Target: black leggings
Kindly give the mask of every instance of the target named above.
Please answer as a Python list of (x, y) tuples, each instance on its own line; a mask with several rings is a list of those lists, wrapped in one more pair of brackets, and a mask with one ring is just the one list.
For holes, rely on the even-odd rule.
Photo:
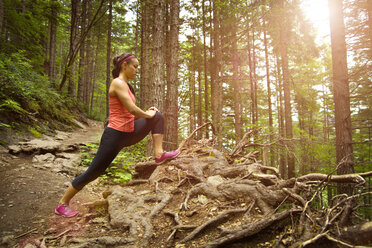
[(154, 134), (164, 134), (164, 120), (163, 115), (158, 111), (152, 119), (142, 118), (135, 120), (134, 125), (134, 132), (121, 132), (112, 128), (106, 127), (103, 133), (98, 150), (89, 168), (82, 174), (76, 177), (72, 182), (72, 186), (77, 190), (81, 190), (85, 185), (94, 180), (104, 173), (114, 159), (123, 147), (130, 146), (137, 143), (144, 138), (145, 138), (150, 131)]

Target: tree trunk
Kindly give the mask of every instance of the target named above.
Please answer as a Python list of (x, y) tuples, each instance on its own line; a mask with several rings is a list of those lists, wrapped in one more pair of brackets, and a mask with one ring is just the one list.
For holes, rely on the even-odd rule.
[(166, 98), (167, 106), (167, 111), (165, 112), (166, 122), (167, 123), (165, 133), (165, 150), (175, 150), (178, 146), (178, 56), (179, 42), (178, 38), (179, 34), (179, 24), (180, 2), (179, 0), (170, 0), (170, 20), (169, 43), (169, 68), (167, 68), (167, 94)]
[[(235, 135), (236, 145), (242, 138), (242, 133), (241, 114), (241, 110), (240, 91), (239, 70), (240, 59), (238, 54), (237, 45), (237, 39), (233, 37), (232, 45), (232, 51), (233, 55), (232, 56), (233, 62), (232, 60), (233, 70), (233, 79), (234, 101), (234, 121)], [(237, 37), (236, 29), (235, 24), (232, 29), (232, 36)], [(233, 19), (236, 20), (236, 18)]]
[[(345, 29), (343, 15), (343, 6), (342, 1), (334, 0), (328, 0), (330, 12), (331, 45), (332, 49), (333, 86), (335, 109), (336, 148), (336, 155), (338, 166), (337, 171), (339, 175), (352, 173), (354, 172), (353, 161), (352, 134), (349, 87), (347, 61), (347, 53), (345, 39)], [(345, 193), (351, 195), (352, 193), (352, 187), (346, 184), (338, 184), (338, 193), (340, 194)]]
[(324, 143), (328, 143), (329, 139), (329, 124), (328, 107), (327, 98), (328, 94), (327, 94), (325, 85), (322, 85), (323, 93), (323, 105), (324, 110), (323, 121), (323, 137)]
[(254, 95), (254, 105), (255, 119), (255, 123), (257, 123), (258, 119), (258, 96), (257, 77), (257, 73), (256, 68), (257, 64), (256, 57), (255, 36), (255, 31), (252, 27), (252, 59), (253, 73), (253, 77)]
[[(71, 57), (76, 49), (77, 48), (78, 38), (78, 29), (79, 21), (78, 14), (80, 2), (79, 0), (71, 0), (71, 23), (70, 42), (69, 57)], [(76, 63), (73, 63), (71, 67), (67, 70), (71, 70), (70, 73), (68, 88), (68, 92), (71, 97), (75, 96), (76, 89), (76, 82), (74, 77), (76, 70)]]
[[(84, 61), (85, 66), (84, 81), (85, 81), (84, 88), (83, 96), (84, 102), (87, 106), (87, 109), (89, 109), (89, 90), (91, 86), (91, 80), (93, 60), (90, 55), (91, 53), (91, 46), (92, 32), (88, 32), (88, 37), (86, 41), (86, 50), (85, 63)], [(91, 21), (92, 9), (92, 2), (88, 0), (87, 17), (88, 23), (92, 22)]]
[(54, 85), (56, 78), (56, 44), (57, 24), (57, 12), (58, 4), (57, 0), (52, 0), (51, 5), (50, 27), (50, 37), (49, 42), (50, 40), (49, 51), (49, 68), (48, 75), (50, 79), (53, 83)]
[[(201, 73), (201, 69), (198, 65), (198, 115), (197, 119), (198, 127), (199, 127), (203, 124), (202, 115), (202, 86)], [(202, 130), (201, 129), (198, 133), (197, 131), (197, 139), (198, 139), (202, 138)]]
[[(285, 0), (280, 0), (280, 11), (281, 21), (279, 22), (280, 28), (280, 50), (282, 66), (283, 76), (284, 101), (285, 123), (286, 139), (292, 139), (293, 137), (292, 123), (291, 108), (290, 84), (289, 80), (288, 57), (288, 42), (287, 42), (289, 31), (288, 25), (286, 21), (286, 13), (284, 4)], [(288, 178), (291, 178), (295, 176), (295, 170), (294, 157), (292, 153), (293, 151), (293, 146), (291, 140), (287, 143), (289, 150), (287, 157), (288, 163)]]
[(255, 102), (254, 83), (253, 68), (252, 57), (250, 41), (249, 31), (249, 29), (247, 33), (248, 53), (248, 63), (249, 69), (250, 87), (251, 106), (251, 123), (254, 124), (256, 123), (255, 110)]
[(210, 73), (210, 78), (211, 98), (211, 112), (212, 122), (215, 123), (215, 116), (214, 112), (216, 111), (215, 101), (214, 100), (216, 97), (215, 89), (216, 81), (215, 83), (216, 73), (215, 57), (214, 48), (214, 41), (213, 37), (215, 31), (213, 23), (213, 9), (212, 4), (213, 6), (213, 0), (209, 0), (209, 13), (210, 19), (209, 17), (210, 33), (210, 45), (209, 49), (210, 59), (209, 63)]
[(150, 107), (150, 98), (151, 92), (150, 94), (151, 89), (150, 82), (150, 33), (151, 35), (150, 26), (150, 0), (145, 0), (143, 4), (142, 13), (143, 11), (142, 20), (142, 36), (141, 43), (142, 41), (141, 50), (142, 48), (141, 57), (141, 77), (140, 100), (140, 106), (142, 109), (146, 109)]
[[(86, 68), (85, 59), (86, 46), (86, 42), (84, 41), (80, 48), (79, 72), (78, 86), (77, 99), (79, 103), (83, 103), (84, 99), (84, 90), (86, 82), (85, 79), (85, 72)], [(81, 25), (80, 23), (81, 29), (81, 34), (84, 34), (86, 30), (87, 4), (87, 0), (83, 0), (82, 2), (81, 17)]]
[[(195, 118), (196, 108), (195, 109), (196, 104), (195, 89), (195, 72), (193, 69), (190, 76), (189, 84), (190, 96), (190, 129), (189, 127), (190, 135), (196, 128), (196, 122)], [(192, 52), (192, 58), (194, 58), (194, 54)], [(192, 60), (192, 65), (194, 62), (194, 60)], [(193, 48), (192, 50), (194, 50)]]
[(106, 63), (106, 117), (110, 116), (109, 115), (109, 110), (108, 93), (111, 79), (110, 74), (111, 76), (110, 66), (111, 68), (111, 42), (112, 22), (112, 7), (113, 1), (111, 0), (109, 2), (109, 10), (108, 23), (107, 40), (107, 44)]
[[(270, 133), (269, 138), (270, 144), (273, 140), (273, 136), (271, 133), (273, 130), (273, 121), (272, 112), (271, 93), (270, 73), (269, 66), (268, 49), (267, 42), (266, 27), (267, 27), (265, 23), (264, 36), (265, 58), (266, 75), (267, 85), (267, 93), (268, 105), (269, 125), (269, 129)], [(274, 167), (274, 163), (273, 154), (272, 148), (270, 146), (270, 156), (269, 154), (270, 160), (270, 166)]]
[[(205, 111), (205, 121), (208, 122), (209, 118), (209, 92), (208, 75), (207, 58), (206, 39), (206, 22), (205, 17), (206, 13), (205, 6), (205, 0), (202, 0), (202, 22), (203, 42), (203, 56), (204, 76), (204, 91)], [(207, 128), (205, 135), (206, 133), (206, 135), (207, 140), (209, 137), (209, 132)]]
[(151, 90), (152, 92), (150, 100), (150, 104), (157, 107), (163, 113), (163, 92), (162, 92), (164, 64), (164, 54), (163, 50), (164, 44), (164, 30), (165, 0), (154, 0), (154, 19), (152, 28), (153, 36), (152, 65), (152, 83)]
[(213, 24), (214, 28), (213, 35), (214, 53), (215, 51), (214, 62), (215, 71), (214, 92), (215, 96), (211, 99), (214, 104), (214, 108), (212, 112), (213, 116), (214, 124), (216, 130), (217, 140), (217, 147), (222, 147), (222, 121), (221, 123), (222, 115), (222, 87), (221, 72), (222, 54), (220, 42), (221, 42), (221, 30), (220, 15), (219, 6), (217, 6), (220, 2), (213, 0)]
[(368, 24), (369, 28), (368, 33), (369, 31), (370, 48), (370, 55), (372, 58), (372, 0), (367, 0), (367, 6), (368, 20)]
[(3, 28), (4, 24), (3, 26), (4, 20), (4, 4), (3, 0), (0, 0), (0, 38), (2, 38)]
[[(277, 102), (278, 102), (277, 106), (278, 110), (277, 109), (278, 114), (279, 136), (281, 138), (285, 138), (284, 121), (283, 98), (282, 95), (283, 90), (282, 83), (282, 76), (280, 62), (278, 57), (276, 57), (277, 75), (278, 75), (277, 82), (278, 80), (277, 89)], [(280, 174), (282, 178), (286, 178), (287, 173), (286, 172), (287, 170), (285, 162), (285, 158), (284, 155), (285, 151), (282, 147), (278, 150), (280, 150), (279, 159), (279, 168)], [(284, 145), (284, 142), (280, 142), (281, 145)]]

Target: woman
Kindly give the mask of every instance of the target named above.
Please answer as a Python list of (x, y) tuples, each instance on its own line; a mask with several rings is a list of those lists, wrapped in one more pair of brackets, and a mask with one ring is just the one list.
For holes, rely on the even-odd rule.
[(109, 89), (109, 122), (103, 133), (97, 153), (90, 166), (85, 172), (74, 179), (57, 205), (54, 212), (65, 217), (71, 217), (76, 216), (77, 212), (69, 208), (69, 202), (84, 186), (104, 173), (106, 169), (117, 155), (123, 147), (129, 146), (135, 144), (144, 138), (151, 130), (153, 139), (155, 158), (155, 162), (160, 164), (179, 155), (180, 151), (170, 152), (164, 152), (162, 147), (164, 128), (164, 119), (162, 115), (156, 107), (151, 107), (145, 112), (135, 105), (134, 89), (128, 83), (128, 79), (135, 79), (138, 69), (139, 62), (135, 56), (131, 54), (124, 53), (123, 55), (115, 57), (113, 61), (114, 67), (112, 74), (114, 78)]

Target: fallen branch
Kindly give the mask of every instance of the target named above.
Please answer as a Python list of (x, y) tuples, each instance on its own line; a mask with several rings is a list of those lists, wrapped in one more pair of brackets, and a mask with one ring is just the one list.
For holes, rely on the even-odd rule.
[(297, 179), (299, 182), (310, 181), (324, 181), (340, 183), (352, 183), (363, 184), (365, 183), (365, 179), (360, 175), (355, 173), (356, 174), (336, 175), (328, 175), (316, 173), (312, 173), (314, 174), (310, 174), (302, 176)]
[(15, 239), (17, 239), (31, 233), (38, 230), (36, 229), (38, 228), (34, 228), (30, 230), (15, 237)]
[(204, 127), (209, 126), (207, 125), (211, 125), (212, 129), (212, 131), (215, 135), (215, 129), (212, 123), (211, 122), (207, 122), (196, 129), (181, 143), (177, 150), (181, 151), (181, 150), (185, 145), (185, 143), (186, 145), (188, 141), (189, 142), (191, 138), (195, 135), (197, 131)]
[(239, 155), (244, 149), (250, 143), (249, 138), (254, 135), (258, 133), (261, 129), (262, 128), (260, 128), (248, 132), (244, 134), (243, 138), (240, 140), (230, 153), (229, 155), (231, 159), (233, 159), (239, 156)]

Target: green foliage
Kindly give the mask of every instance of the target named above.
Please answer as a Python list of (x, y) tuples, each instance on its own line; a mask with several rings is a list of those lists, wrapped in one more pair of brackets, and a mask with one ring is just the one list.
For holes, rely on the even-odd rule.
[(0, 105), (0, 112), (1, 110), (6, 111), (11, 111), (16, 113), (21, 114), (27, 113), (27, 111), (22, 108), (18, 102), (8, 99), (1, 104)]
[[(145, 139), (134, 145), (129, 147), (125, 147), (116, 157), (112, 162), (110, 167), (106, 169), (106, 173), (99, 178), (104, 179), (110, 179), (116, 183), (126, 183), (132, 178), (132, 174), (134, 171), (131, 166), (145, 159), (146, 157), (146, 147), (147, 137)], [(80, 166), (89, 167), (98, 149), (99, 145), (95, 143), (88, 143), (86, 147), (87, 148), (82, 154), (82, 160)]]
[[(70, 106), (52, 86), (47, 76), (45, 76), (35, 71), (31, 65), (29, 60), (25, 58), (24, 50), (10, 55), (2, 53), (0, 53), (0, 89), (0, 112), (17, 115), (25, 115), (29, 117), (31, 112), (44, 119), (51, 119), (60, 121), (64, 123), (70, 123), (72, 117), (68, 108)], [(25, 118), (19, 118), (21, 122)]]

